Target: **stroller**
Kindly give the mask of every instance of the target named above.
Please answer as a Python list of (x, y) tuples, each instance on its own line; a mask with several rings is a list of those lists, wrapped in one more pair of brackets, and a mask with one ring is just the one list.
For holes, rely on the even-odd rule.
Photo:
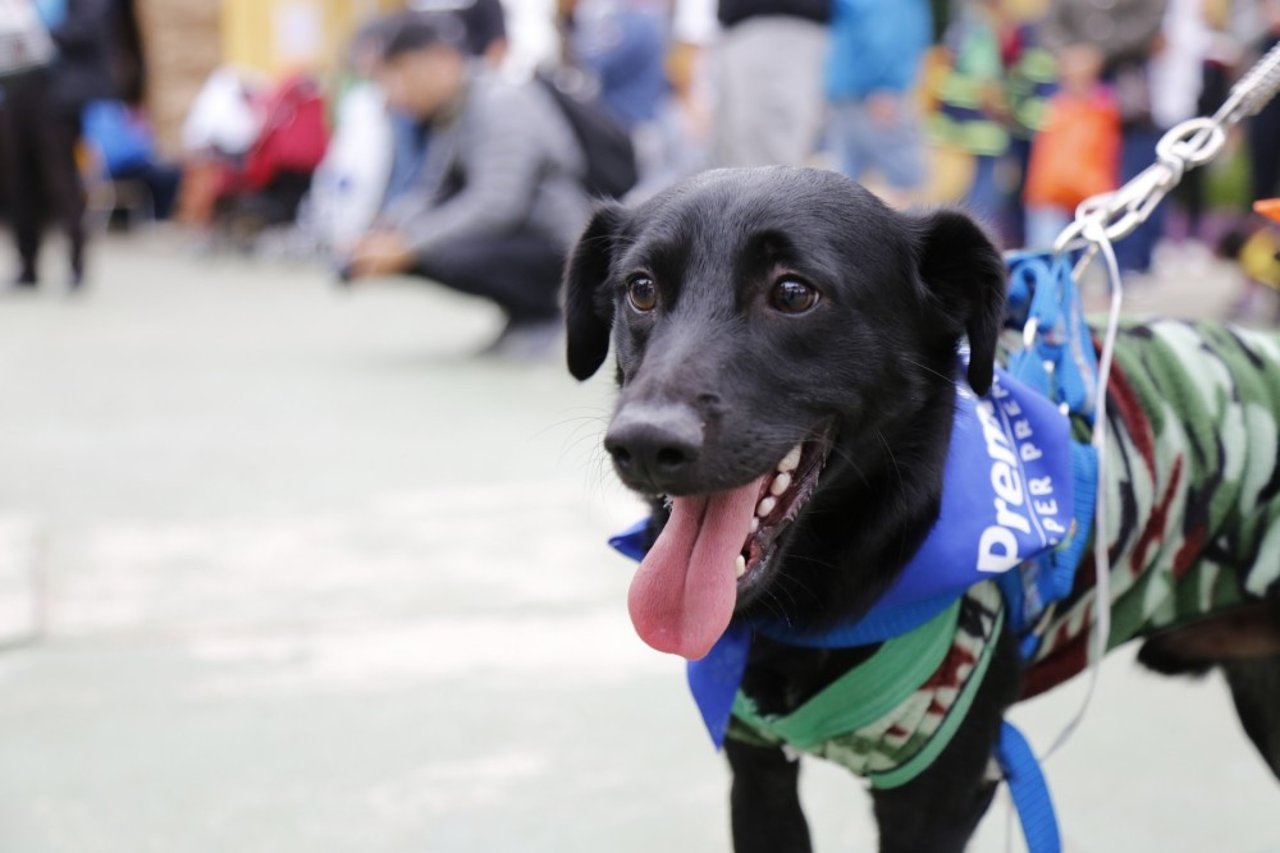
[(256, 139), (241, 159), (224, 164), (214, 202), (213, 221), (216, 230), (240, 245), (248, 245), (267, 228), (293, 222), (310, 184), (312, 175), (324, 157), (328, 141), (325, 102), (315, 81), (307, 76), (297, 75), (284, 79), (262, 101), (262, 125)]

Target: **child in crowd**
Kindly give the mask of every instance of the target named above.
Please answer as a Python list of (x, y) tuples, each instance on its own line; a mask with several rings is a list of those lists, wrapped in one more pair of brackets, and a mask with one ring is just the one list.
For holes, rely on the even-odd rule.
[(1062, 49), (1059, 58), (1060, 91), (1050, 99), (1043, 128), (1033, 142), (1025, 189), (1026, 215), (1026, 247), (1032, 249), (1051, 249), (1057, 236), (1070, 221), (1077, 206), (1088, 197), (1114, 189), (1117, 184), (1121, 139), (1119, 111), (1113, 94), (1100, 80), (1101, 56), (1097, 50), (1082, 44)]

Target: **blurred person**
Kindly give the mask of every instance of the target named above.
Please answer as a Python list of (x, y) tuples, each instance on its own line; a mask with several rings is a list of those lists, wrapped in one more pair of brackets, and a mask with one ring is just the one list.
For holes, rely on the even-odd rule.
[(56, 214), (69, 241), (69, 283), (74, 290), (83, 284), (85, 273), (85, 197), (75, 151), (81, 132), (81, 111), (92, 99), (112, 97), (109, 49), (111, 10), (110, 0), (31, 0), (53, 41), (55, 53), (51, 63), (0, 78), (0, 92), (4, 100), (0, 129), (3, 136), (11, 222), (19, 258), (19, 270), (14, 284), (20, 288), (35, 288), (38, 283), (38, 262), (47, 207)]
[(888, 185), (881, 193), (891, 204), (902, 206), (912, 201), (925, 179), (923, 144), (912, 94), (932, 32), (932, 15), (927, 0), (835, 0), (826, 76), (826, 91), (831, 110), (831, 143), (842, 172), (860, 182), (871, 170)]
[(1168, 0), (1158, 47), (1149, 63), (1152, 121), (1158, 128), (1170, 128), (1197, 115), (1203, 80), (1204, 65), (1210, 46), (1210, 31), (1204, 15), (1205, 0)]
[(261, 103), (262, 127), (243, 160), (232, 164), (215, 203), (215, 223), (221, 235), (230, 237), (248, 249), (266, 228), (294, 222), (302, 201), (310, 187), (313, 174), (323, 160), (328, 142), (327, 106), (317, 80), (308, 75), (293, 73), (272, 82)]
[(681, 141), (671, 84), (666, 63), (670, 35), (668, 19), (670, 11), (668, 0), (560, 0), (559, 7), (563, 53), (568, 66), (588, 76), (595, 103), (630, 134), (638, 166), (638, 180), (651, 182), (670, 171)]
[(559, 338), (558, 290), (565, 253), (586, 221), (591, 203), (583, 187), (585, 159), (568, 123), (546, 89), (536, 84), (512, 86), (495, 78), (467, 55), (461, 25), (452, 16), (419, 16), (405, 21), (387, 40), (379, 76), (390, 106), (414, 117), (426, 141), (425, 155), (412, 189), (396, 198), (355, 246), (347, 261), (346, 274), (355, 279), (402, 273), (425, 277), (454, 290), (491, 299), (506, 313), (507, 326), (490, 351), (514, 356), (546, 354)]
[(714, 43), (718, 35), (717, 0), (673, 0), (671, 27), (672, 40), (666, 61), (669, 80), (681, 111), (687, 114), (687, 121), (691, 135), (701, 143), (709, 143), (712, 125), (713, 79), (712, 60)]
[[(1155, 148), (1163, 132), (1153, 111), (1153, 95), (1151, 87), (1151, 61), (1165, 45), (1164, 29), (1168, 0), (1056, 0), (1042, 30), (1046, 45), (1058, 53), (1070, 47), (1092, 58), (1088, 61), (1098, 69), (1097, 74), (1115, 93), (1122, 129), (1119, 179), (1123, 184), (1155, 162)], [(1149, 218), (1115, 246), (1121, 270), (1132, 276), (1150, 273), (1156, 244), (1163, 232), (1165, 203), (1154, 208)]]
[[(1232, 310), (1232, 316), (1249, 319), (1256, 315), (1268, 287), (1280, 291), (1280, 265), (1277, 261), (1277, 252), (1280, 248), (1274, 227), (1257, 216), (1247, 215), (1244, 220), (1222, 237), (1217, 247), (1218, 254), (1238, 260), (1244, 279), (1244, 287)], [(1280, 195), (1280, 101), (1272, 99), (1245, 125), (1251, 167), (1249, 189), (1251, 205)], [(1252, 47), (1259, 57), (1280, 44), (1280, 0), (1263, 0), (1259, 7), (1264, 34)], [(1280, 324), (1280, 307), (1270, 320)]]
[(999, 36), (1004, 72), (1004, 92), (1007, 104), (1006, 125), (1009, 132), (1009, 143), (1005, 159), (1012, 178), (1001, 216), (1001, 227), (1010, 247), (1028, 246), (1027, 212), (1023, 203), (1033, 141), (1043, 128), (1047, 116), (1049, 100), (1058, 89), (1057, 60), (1043, 45), (1039, 31), (1040, 19), (1008, 15)]
[[(1206, 0), (1169, 0), (1163, 25), (1160, 48), (1150, 61), (1151, 107), (1154, 126), (1167, 130), (1200, 114), (1207, 69), (1206, 63), (1212, 43), (1211, 31), (1206, 15)], [(1208, 259), (1208, 250), (1196, 241), (1165, 242), (1163, 251), (1176, 252), (1181, 261), (1202, 263)], [(1204, 169), (1195, 169), (1186, 175), (1175, 193), (1175, 203), (1181, 206), (1182, 200), (1202, 182)], [(1197, 229), (1200, 211), (1196, 211)]]
[[(1241, 23), (1245, 24), (1243, 29), (1252, 35), (1253, 27), (1239, 20), (1243, 11), (1246, 15), (1246, 3), (1241, 0), (1202, 0), (1202, 10), (1207, 31), (1205, 49), (1200, 72), (1200, 91), (1195, 111), (1198, 116), (1212, 116), (1226, 100), (1231, 86), (1245, 53), (1247, 38), (1241, 38)], [(1206, 189), (1208, 170), (1201, 168), (1187, 172), (1180, 187), (1186, 208), (1188, 239), (1195, 241), (1205, 240), (1204, 225), (1207, 208)]]
[(1025, 247), (1036, 250), (1051, 249), (1062, 230), (1069, 224), (1078, 205), (1091, 196), (1114, 189), (1117, 183), (1119, 151), (1121, 144), (1119, 109), (1111, 92), (1099, 79), (1095, 53), (1073, 47), (1063, 51), (1059, 64), (1060, 91), (1049, 100), (1041, 131), (1032, 143), (1025, 189), (1026, 207)]
[[(387, 199), (396, 151), (395, 128), (382, 91), (375, 80), (387, 38), (393, 30), (392, 19), (383, 17), (366, 24), (352, 37), (342, 84), (336, 102), (332, 137), (324, 158), (314, 174), (307, 202), (307, 219), (310, 235), (321, 248), (332, 255), (345, 256), (372, 223)], [(410, 176), (399, 179), (405, 188), (413, 184)], [(408, 156), (418, 159), (418, 152), (410, 147)], [(404, 123), (412, 130), (413, 120), (405, 116)]]
[(666, 0), (560, 0), (559, 6), (566, 58), (574, 66), (589, 74), (598, 88), (598, 101), (607, 112), (633, 132), (656, 121), (671, 91), (664, 63), (668, 40)]
[[(1252, 168), (1251, 191), (1253, 201), (1265, 200), (1280, 195), (1280, 99), (1272, 99), (1248, 122), (1247, 131)], [(1263, 55), (1280, 43), (1280, 0), (1262, 0), (1261, 9), (1265, 31), (1255, 46), (1258, 55)]]
[(625, 196), (630, 203), (638, 203), (680, 181), (708, 168), (712, 160), (711, 149), (713, 102), (711, 63), (712, 47), (719, 30), (716, 14), (716, 0), (671, 0), (666, 49), (662, 61), (667, 94), (663, 99), (654, 121), (637, 129), (635, 144), (640, 174), (639, 184)]
[[(462, 25), (462, 44), (467, 54), (481, 60), (486, 67), (494, 71), (499, 70), (509, 51), (505, 14), (500, 0), (411, 0), (409, 12), (385, 16), (369, 26), (365, 35), (370, 45), (386, 38), (420, 14), (426, 18), (449, 16)], [(390, 170), (382, 203), (384, 207), (415, 185), (418, 171), (425, 158), (429, 127), (414, 116), (391, 107), (388, 111), (392, 144)]]
[(144, 186), (150, 202), (150, 212), (156, 221), (168, 219), (176, 201), (181, 175), (179, 168), (162, 160), (157, 152), (152, 125), (144, 111), (118, 100), (98, 100), (88, 104), (82, 114), (84, 138), (106, 176), (114, 182), (136, 182)]
[(719, 0), (718, 15), (723, 31), (718, 48), (713, 158), (718, 167), (741, 167), (771, 165), (802, 165), (814, 152), (823, 124), (823, 70), (832, 0)]
[(938, 93), (940, 108), (931, 118), (931, 133), (936, 140), (965, 152), (972, 158), (973, 168), (969, 187), (961, 203), (975, 216), (994, 229), (1000, 228), (1006, 192), (1001, 186), (998, 165), (1008, 150), (1010, 138), (1000, 39), (1003, 22), (1002, 8), (998, 0), (981, 0), (961, 7), (945, 33), (944, 42), (952, 62)]
[(228, 66), (220, 66), (211, 72), (197, 93), (181, 125), (182, 173), (175, 217), (178, 222), (210, 239), (217, 201), (228, 181), (234, 164), (246, 156), (261, 133), (264, 121), (262, 83), (256, 76)]
[(407, 7), (411, 12), (452, 14), (461, 22), (465, 30), (465, 42), (467, 50), (471, 55), (482, 58), (493, 70), (501, 67), (509, 52), (509, 40), (507, 35), (506, 14), (501, 0), (409, 0)]

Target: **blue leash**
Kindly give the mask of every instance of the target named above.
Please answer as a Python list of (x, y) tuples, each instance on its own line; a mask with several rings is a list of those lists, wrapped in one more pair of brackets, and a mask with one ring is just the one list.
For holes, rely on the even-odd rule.
[(997, 761), (1003, 773), (1018, 814), (1027, 848), (1032, 853), (1060, 853), (1061, 842), (1055, 810), (1040, 764), (1028, 742), (1019, 730), (1006, 720), (1002, 724), (996, 752)]

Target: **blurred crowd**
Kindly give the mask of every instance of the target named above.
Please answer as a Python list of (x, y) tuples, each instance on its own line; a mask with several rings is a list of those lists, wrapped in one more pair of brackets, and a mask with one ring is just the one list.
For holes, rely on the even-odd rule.
[[(283, 234), (288, 251), (322, 256), (344, 283), (401, 274), (488, 299), (502, 309), (508, 324), (490, 349), (521, 358), (549, 352), (556, 342), (560, 269), (593, 204), (603, 197), (637, 201), (705, 168), (806, 163), (844, 171), (895, 205), (956, 201), (981, 217), (1007, 248), (1049, 248), (1082, 200), (1130, 179), (1153, 162), (1160, 135), (1185, 119), (1217, 110), (1237, 77), (1280, 39), (1280, 0), (559, 0), (552, 9), (557, 44), (535, 69), (512, 62), (512, 33), (501, 0), (411, 0), (403, 10), (370, 18), (352, 35), (339, 72), (265, 80), (229, 66), (214, 71), (189, 109), (179, 151), (161, 155), (139, 102), (117, 83), (127, 45), (111, 0), (0, 0), (0, 187), (18, 251), (17, 287), (36, 287), (42, 224), (53, 218), (69, 235), (69, 279), (78, 286), (85, 274), (86, 205), (102, 199), (108, 218), (174, 219), (209, 246), (252, 248)], [(1279, 101), (1248, 122), (1220, 161), (1187, 175), (1175, 198), (1118, 246), (1120, 265), (1138, 283), (1162, 262), (1206, 260), (1212, 254), (1238, 262), (1247, 285), (1239, 311), (1251, 311), (1263, 286), (1280, 287), (1276, 234), (1250, 213), (1252, 202), (1280, 194), (1280, 107)]]

